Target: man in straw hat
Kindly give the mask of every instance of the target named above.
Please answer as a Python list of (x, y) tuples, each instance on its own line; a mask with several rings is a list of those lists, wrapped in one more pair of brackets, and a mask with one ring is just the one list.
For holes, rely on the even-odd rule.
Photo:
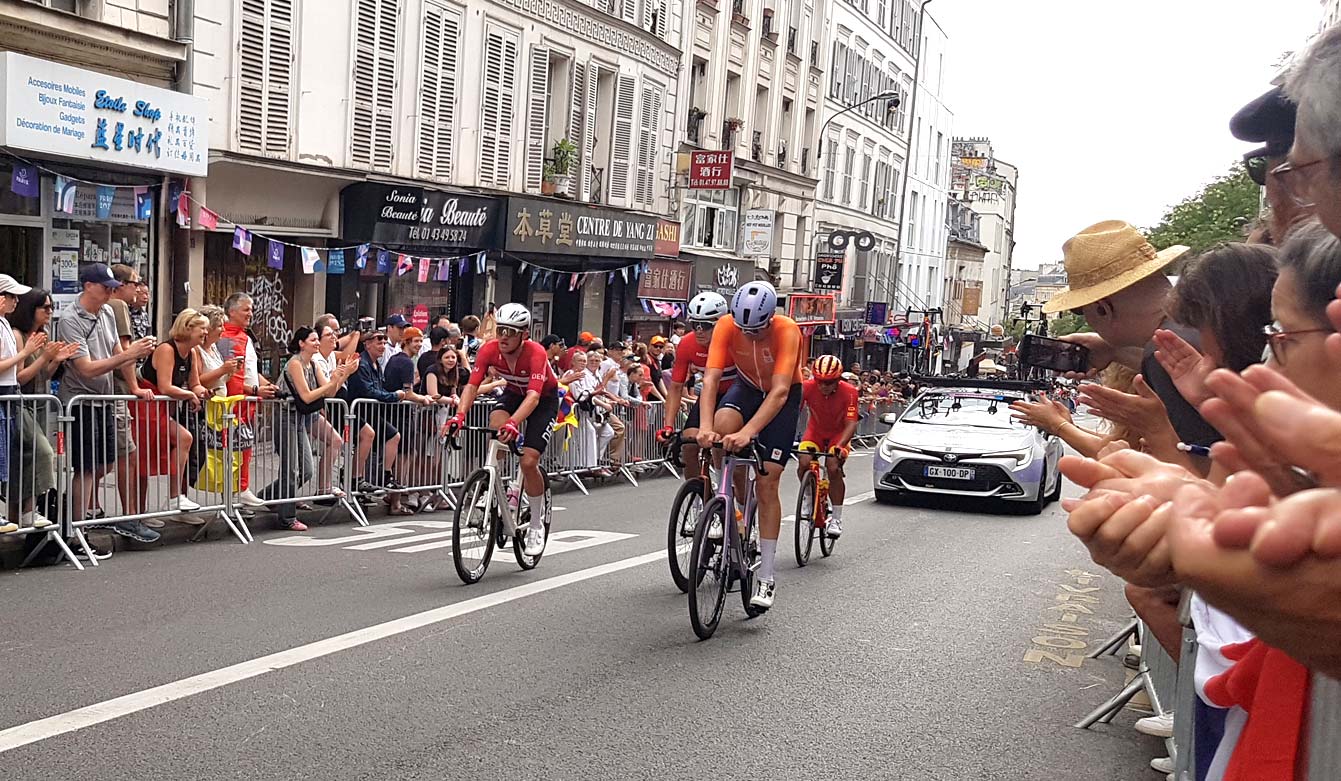
[(1198, 332), (1167, 320), (1166, 301), (1173, 287), (1163, 270), (1190, 248), (1178, 245), (1158, 252), (1137, 229), (1124, 221), (1110, 220), (1090, 226), (1064, 243), (1063, 251), (1069, 286), (1044, 305), (1043, 312), (1078, 311), (1096, 332), (1070, 335), (1066, 339), (1089, 348), (1091, 370), (1097, 373), (1115, 362), (1140, 372), (1134, 395), (1095, 385), (1086, 385), (1081, 398), (1103, 416), (1127, 425), (1144, 436), (1175, 440), (1161, 443), (1164, 453), (1176, 448), (1177, 441), (1206, 446), (1222, 438), (1181, 395), (1155, 357), (1154, 333), (1160, 329), (1172, 330), (1195, 347), (1200, 345)]

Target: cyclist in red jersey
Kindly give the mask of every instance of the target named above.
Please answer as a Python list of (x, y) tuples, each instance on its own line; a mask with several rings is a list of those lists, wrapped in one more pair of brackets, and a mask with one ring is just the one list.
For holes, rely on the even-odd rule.
[[(665, 406), (666, 422), (660, 435), (664, 442), (674, 435), (675, 428), (672, 424), (681, 406), (686, 383), (692, 385), (694, 373), (702, 374), (707, 369), (709, 348), (716, 322), (729, 311), (726, 299), (714, 291), (697, 294), (690, 302), (687, 310), (691, 333), (684, 335), (677, 347)], [(682, 434), (686, 441), (682, 448), (682, 457), (687, 479), (700, 477), (699, 447), (696, 440), (699, 430), (700, 405), (697, 398), (688, 411)], [(733, 365), (724, 369), (718, 386), (723, 394), (735, 378), (735, 370)]]
[(532, 511), (524, 547), (525, 556), (537, 556), (544, 552), (546, 508), (544, 498), (545, 477), (539, 466), (540, 459), (549, 442), (552, 422), (556, 419), (559, 407), (558, 383), (543, 347), (528, 338), (531, 319), (529, 310), (523, 305), (512, 303), (500, 307), (496, 315), (496, 339), (485, 343), (477, 354), (473, 371), (464, 389), (456, 415), (444, 423), (444, 432), (453, 433), (464, 425), (466, 413), (474, 401), (489, 369), (493, 368), (506, 383), (499, 403), (490, 416), (490, 427), (496, 429), (499, 441), (506, 443), (520, 440), (523, 489), (530, 499)]
[[(815, 360), (813, 378), (802, 383), (803, 403), (809, 410), (809, 418), (799, 449), (820, 453), (830, 453), (831, 457), (826, 460), (832, 511), (826, 530), (830, 537), (836, 538), (841, 535), (841, 522), (845, 488), (843, 466), (849, 452), (850, 441), (857, 428), (859, 420), (857, 387), (841, 380), (842, 366), (840, 359), (831, 355), (824, 355)], [(813, 457), (806, 455), (798, 455), (798, 477), (804, 479)]]

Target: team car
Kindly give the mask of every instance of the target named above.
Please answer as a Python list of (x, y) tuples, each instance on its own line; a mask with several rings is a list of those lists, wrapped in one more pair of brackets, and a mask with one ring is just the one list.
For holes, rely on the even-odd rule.
[(1038, 384), (1024, 381), (980, 380), (937, 378), (937, 386), (924, 389), (898, 417), (888, 416), (885, 421), (893, 424), (874, 453), (874, 489), (877, 502), (892, 502), (909, 495), (975, 497), (1015, 504), (1036, 514), (1061, 496), (1062, 480), (1058, 466), (1064, 447), (1058, 438), (1011, 419), (1010, 404), (1043, 389)]

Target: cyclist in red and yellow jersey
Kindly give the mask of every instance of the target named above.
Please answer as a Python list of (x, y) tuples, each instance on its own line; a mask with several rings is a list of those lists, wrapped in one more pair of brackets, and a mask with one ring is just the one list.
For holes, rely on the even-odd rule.
[[(770, 283), (759, 281), (745, 284), (732, 296), (731, 314), (719, 320), (713, 334), (700, 402), (699, 445), (709, 447), (718, 440), (729, 452), (740, 452), (756, 437), (764, 451), (765, 469), (756, 482), (758, 504), (761, 562), (751, 604), (761, 608), (771, 607), (775, 598), (774, 559), (781, 522), (779, 480), (792, 449), (802, 396), (801, 368), (805, 360), (800, 329), (793, 319), (776, 314), (777, 295)], [(720, 399), (717, 392), (725, 369), (734, 364), (738, 379)], [(711, 536), (720, 536), (721, 530), (711, 529)]]
[[(813, 369), (813, 378), (803, 383), (803, 402), (809, 411), (809, 418), (799, 449), (820, 453), (830, 453), (831, 457), (825, 461), (829, 480), (829, 494), (833, 511), (825, 528), (829, 537), (838, 538), (841, 534), (841, 520), (845, 489), (843, 466), (849, 452), (850, 441), (857, 428), (859, 420), (857, 388), (840, 379), (843, 367), (840, 359), (831, 355), (823, 355), (816, 360)], [(798, 458), (798, 477), (803, 479), (813, 457), (801, 454)]]

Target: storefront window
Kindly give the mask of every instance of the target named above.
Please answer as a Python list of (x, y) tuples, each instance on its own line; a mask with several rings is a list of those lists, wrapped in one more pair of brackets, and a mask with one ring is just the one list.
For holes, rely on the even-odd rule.
[(105, 207), (100, 218), (96, 189), (90, 186), (77, 189), (73, 215), (53, 214), (51, 222), (51, 254), (52, 262), (50, 288), (54, 294), (72, 296), (80, 292), (78, 277), (80, 267), (90, 263), (124, 264), (136, 269), (143, 280), (153, 288), (155, 265), (150, 262), (153, 239), (151, 221), (137, 219), (134, 189), (118, 187), (109, 209)]
[(450, 271), (451, 276), (448, 281), (437, 282), (438, 266), (435, 262), (431, 266), (428, 280), (421, 284), (418, 280), (418, 259), (415, 268), (403, 275), (392, 273), (387, 282), (386, 314), (401, 313), (413, 323), (422, 324), (427, 316), (429, 324), (434, 317), (445, 312), (450, 313), (452, 306), (452, 282), (456, 274), (455, 268)]
[(688, 191), (684, 200), (681, 244), (686, 247), (734, 251), (736, 244), (739, 191), (732, 189), (712, 191)]

